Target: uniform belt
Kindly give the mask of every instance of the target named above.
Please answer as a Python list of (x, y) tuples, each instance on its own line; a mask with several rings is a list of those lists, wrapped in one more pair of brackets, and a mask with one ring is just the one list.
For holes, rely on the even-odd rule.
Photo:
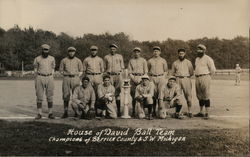
[(66, 77), (74, 77), (78, 75), (76, 75), (63, 75)]
[(149, 74), (149, 75), (154, 77), (163, 76), (165, 74), (157, 74), (159, 75), (153, 74)]
[(145, 74), (140, 73), (132, 73), (132, 75), (137, 76), (141, 76)]
[(52, 74), (53, 73), (47, 74), (38, 73), (38, 75), (43, 76), (51, 76)]
[(107, 74), (112, 75), (120, 75), (120, 71), (119, 73), (111, 72), (107, 72)]
[(190, 78), (190, 76), (176, 76), (174, 77), (181, 78)]
[(200, 77), (205, 76), (210, 74), (201, 74), (199, 75), (195, 75), (196, 77)]
[(85, 73), (88, 75), (100, 75), (102, 73)]

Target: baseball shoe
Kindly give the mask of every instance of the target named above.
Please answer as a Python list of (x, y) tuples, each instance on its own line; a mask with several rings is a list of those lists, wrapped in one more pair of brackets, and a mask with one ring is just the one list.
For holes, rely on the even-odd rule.
[(83, 111), (80, 117), (80, 119), (86, 119), (86, 116), (84, 112)]
[(153, 112), (152, 117), (156, 117), (156, 112)]
[(174, 118), (179, 119), (183, 119), (183, 117), (178, 113), (174, 113), (174, 115), (173, 113), (171, 117)]
[(204, 118), (204, 119), (208, 120), (206, 119), (209, 119), (209, 117), (208, 113), (205, 113)]
[(200, 112), (196, 114), (195, 113), (194, 117), (204, 117), (204, 114)]
[(188, 113), (187, 115), (189, 118), (193, 118), (193, 114), (192, 113)]
[(78, 114), (76, 112), (74, 115), (75, 118), (78, 118)]
[(34, 118), (37, 120), (41, 119), (42, 117), (42, 115), (40, 114), (36, 114), (38, 115)]
[(49, 119), (55, 119), (55, 117), (51, 112), (48, 116)]
[(65, 112), (61, 118), (64, 119), (64, 118), (68, 118), (68, 113)]

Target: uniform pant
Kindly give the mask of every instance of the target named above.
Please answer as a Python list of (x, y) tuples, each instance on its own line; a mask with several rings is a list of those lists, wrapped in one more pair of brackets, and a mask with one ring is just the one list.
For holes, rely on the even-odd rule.
[(145, 113), (144, 108), (151, 107), (152, 107), (153, 103), (153, 98), (151, 97), (146, 98), (143, 102), (137, 101), (136, 102), (136, 110), (135, 108), (137, 116), (140, 120), (141, 119), (145, 118)]
[(133, 76), (133, 79), (132, 77), (130, 83), (131, 81), (131, 95), (134, 100), (136, 88), (139, 83), (140, 85), (141, 80), (141, 76)]
[(115, 100), (111, 101), (113, 102), (107, 103), (106, 103), (100, 99), (99, 98), (97, 105), (97, 114), (101, 114), (103, 111), (106, 112), (106, 115), (111, 118), (115, 118), (113, 119), (117, 118), (117, 115), (115, 107), (116, 107)]
[(80, 85), (80, 80), (78, 76), (72, 77), (65, 76), (63, 79), (62, 87), (63, 95), (63, 99), (64, 101), (68, 101), (70, 100), (71, 92), (72, 94), (75, 88), (76, 87)]
[(111, 84), (115, 87), (115, 95), (117, 100), (120, 100), (119, 95), (120, 94), (121, 80), (121, 78), (122, 80), (121, 75), (110, 75)]
[(195, 86), (196, 84), (196, 93), (198, 100), (206, 100), (210, 99), (210, 88), (211, 76), (209, 75), (202, 75), (204, 76), (196, 77)]
[[(90, 109), (89, 104), (83, 103), (84, 104), (79, 104), (72, 102), (71, 105), (74, 111), (81, 111), (85, 113), (86, 115), (89, 109)], [(78, 112), (77, 114), (79, 114)]]
[(178, 83), (180, 87), (183, 91), (185, 98), (188, 103), (186, 104), (190, 105), (191, 108), (192, 96), (192, 83), (190, 78), (184, 77), (186, 78), (177, 78), (177, 83)]
[(35, 80), (35, 86), (37, 101), (37, 103), (42, 103), (43, 99), (44, 92), (45, 90), (45, 95), (46, 95), (48, 103), (49, 102), (53, 102), (54, 88), (54, 79), (52, 75), (50, 76), (43, 76), (37, 75), (36, 79)]
[(240, 83), (240, 78), (241, 74), (240, 73), (236, 73), (236, 84)]
[(179, 105), (179, 106), (182, 105), (179, 99), (175, 99), (177, 100), (174, 100), (173, 104), (170, 103), (170, 101), (163, 101), (162, 105), (160, 106), (159, 107), (159, 117), (163, 119), (166, 118), (167, 114), (167, 109), (172, 108), (173, 108)]
[(89, 78), (92, 85), (96, 92), (97, 90), (98, 85), (102, 83), (103, 81), (102, 75), (101, 74), (97, 75), (87, 75), (89, 74), (85, 75)]
[(158, 98), (159, 90), (164, 84), (166, 81), (164, 74), (163, 76), (150, 76), (150, 80), (153, 81), (153, 82), (155, 86), (155, 91), (154, 94), (155, 92), (155, 97)]

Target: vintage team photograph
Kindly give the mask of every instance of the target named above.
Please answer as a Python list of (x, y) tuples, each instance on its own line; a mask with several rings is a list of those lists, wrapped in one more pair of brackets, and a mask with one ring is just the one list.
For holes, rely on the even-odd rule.
[(250, 0), (71, 0), (0, 0), (0, 156), (249, 156), (249, 14)]

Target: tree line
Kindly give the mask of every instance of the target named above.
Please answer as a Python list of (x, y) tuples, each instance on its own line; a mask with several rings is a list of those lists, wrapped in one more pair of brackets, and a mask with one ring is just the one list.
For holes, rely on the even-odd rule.
[(35, 57), (41, 54), (41, 50), (40, 48), (41, 44), (46, 43), (51, 46), (51, 54), (55, 57), (57, 66), (56, 69), (58, 69), (60, 61), (67, 55), (67, 48), (70, 46), (74, 46), (77, 50), (76, 56), (82, 60), (90, 54), (89, 49), (91, 45), (95, 45), (99, 47), (98, 56), (103, 57), (109, 53), (109, 46), (112, 42), (119, 46), (119, 53), (123, 55), (125, 64), (126, 65), (131, 57), (133, 48), (137, 46), (142, 49), (142, 56), (148, 59), (152, 56), (152, 46), (161, 46), (162, 52), (161, 56), (167, 60), (169, 68), (177, 58), (177, 50), (180, 48), (185, 48), (187, 52), (187, 58), (191, 60), (194, 63), (196, 55), (195, 51), (196, 47), (199, 43), (206, 45), (207, 49), (207, 54), (213, 58), (217, 69), (230, 69), (235, 68), (235, 64), (239, 63), (242, 68), (249, 68), (249, 39), (246, 37), (238, 36), (232, 39), (207, 38), (207, 37), (185, 41), (181, 40), (175, 40), (168, 38), (163, 41), (145, 41), (141, 42), (136, 40), (131, 40), (129, 36), (122, 32), (113, 35), (109, 33), (99, 34), (100, 35), (90, 34), (85, 34), (79, 37), (73, 37), (63, 32), (57, 35), (54, 32), (40, 29), (35, 30), (31, 27), (22, 29), (16, 24), (12, 29), (5, 30), (0, 27), (0, 62), (4, 65), (6, 70), (21, 70), (22, 61), (23, 62), (25, 70), (33, 70), (33, 61)]

